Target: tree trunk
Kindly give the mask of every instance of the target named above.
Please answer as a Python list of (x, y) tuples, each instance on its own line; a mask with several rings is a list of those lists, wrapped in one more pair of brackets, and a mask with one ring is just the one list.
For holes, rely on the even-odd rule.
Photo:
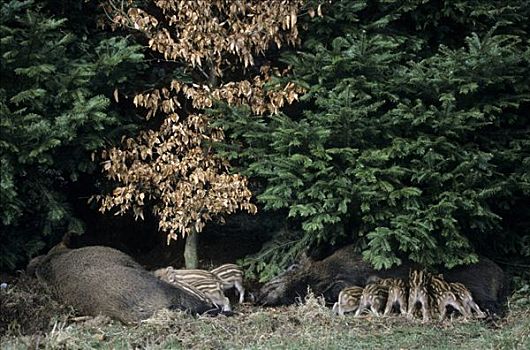
[(186, 242), (184, 251), (185, 267), (188, 269), (194, 269), (198, 268), (198, 254), (197, 250), (198, 246), (198, 234), (193, 227), (191, 232), (186, 238)]

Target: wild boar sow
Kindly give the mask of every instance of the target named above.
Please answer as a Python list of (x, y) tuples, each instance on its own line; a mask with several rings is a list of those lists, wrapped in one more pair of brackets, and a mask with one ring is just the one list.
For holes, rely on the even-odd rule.
[[(309, 262), (296, 269), (291, 269), (267, 283), (258, 292), (257, 303), (263, 305), (285, 305), (293, 303), (299, 298), (305, 297), (308, 287), (318, 295), (323, 295), (327, 302), (331, 304), (336, 301), (341, 290), (350, 286), (365, 286), (368, 280), (374, 276), (381, 278), (400, 278), (407, 280), (411, 268), (418, 268), (414, 264), (405, 263), (398, 267), (387, 270), (375, 270), (358, 255), (350, 245), (337, 251), (323, 260)], [(501, 314), (503, 304), (506, 300), (507, 288), (506, 279), (502, 270), (493, 262), (482, 257), (478, 264), (459, 267), (448, 271), (443, 272), (449, 282), (459, 282), (464, 284), (471, 292), (475, 300), (483, 310), (487, 310), (492, 313)]]
[(126, 323), (133, 323), (148, 318), (156, 311), (163, 308), (184, 310), (194, 313), (202, 313), (216, 309), (205, 297), (191, 293), (186, 290), (160, 280), (144, 269), (129, 256), (115, 249), (99, 246), (93, 246), (78, 249), (54, 248), (47, 255), (38, 257), (32, 260), (28, 266), (28, 273), (36, 275), (38, 279), (45, 283), (61, 301), (72, 306), (81, 313), (87, 315), (106, 315)]
[(403, 266), (387, 271), (375, 271), (371, 266), (364, 262), (360, 256), (353, 253), (352, 247), (344, 247), (323, 260), (309, 262), (295, 269), (290, 269), (283, 274), (273, 279), (262, 287), (258, 293), (257, 303), (265, 305), (284, 305), (294, 303), (297, 297), (303, 298), (306, 294), (308, 287), (317, 294), (324, 296), (327, 302), (332, 303), (336, 301), (341, 290), (351, 286), (365, 286), (369, 277), (375, 275), (383, 278), (392, 277), (399, 277), (404, 278), (408, 276), (408, 266)]

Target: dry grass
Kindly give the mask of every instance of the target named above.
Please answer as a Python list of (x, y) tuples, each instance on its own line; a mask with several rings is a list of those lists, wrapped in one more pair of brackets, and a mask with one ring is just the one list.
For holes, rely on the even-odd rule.
[(508, 316), (494, 325), (478, 321), (464, 322), (460, 320), (424, 324), (399, 317), (379, 318), (369, 316), (358, 318), (350, 316), (340, 317), (333, 315), (320, 299), (310, 295), (302, 304), (276, 308), (264, 308), (248, 305), (236, 306), (237, 316), (193, 317), (183, 313), (163, 310), (151, 318), (136, 326), (128, 327), (104, 317), (76, 317), (73, 311), (54, 302), (42, 288), (32, 285), (32, 280), (22, 280), (2, 293), (0, 333), (1, 349), (45, 348), (50, 349), (85, 349), (102, 348), (125, 349), (141, 348), (160, 349), (340, 349), (530, 349), (530, 303), (527, 295), (516, 294), (512, 297)]
[(37, 282), (38, 281), (23, 274), (11, 283), (8, 288), (0, 290), (0, 334), (7, 332), (13, 334), (33, 334), (49, 329), (49, 325), (61, 319), (66, 319), (73, 313), (72, 309), (59, 303), (54, 300), (44, 286)]

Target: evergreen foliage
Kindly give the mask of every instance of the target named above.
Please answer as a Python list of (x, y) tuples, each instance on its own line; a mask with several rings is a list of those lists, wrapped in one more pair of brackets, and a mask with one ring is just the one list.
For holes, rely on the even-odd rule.
[(451, 267), (476, 261), (478, 251), (500, 252), (529, 257), (530, 133), (530, 52), (527, 20), (530, 16), (530, 7), (526, 1), (335, 1), (326, 8), (324, 18), (309, 19), (301, 51), (284, 53), (282, 60), (294, 69), (288, 80), (308, 89), (298, 108), (266, 117), (253, 116), (248, 108), (232, 108), (219, 104), (213, 112), (226, 132), (225, 156), (238, 160), (241, 172), (264, 185), (257, 198), (267, 210), (286, 209), (291, 222), (302, 230), (297, 240), (305, 244), (291, 244), (281, 253), (272, 256), (275, 263), (309, 244), (331, 243), (345, 237), (356, 242), (365, 259), (378, 268), (399, 265), (404, 257), (427, 266), (440, 264)]
[(125, 120), (109, 107), (113, 89), (128, 84), (128, 76), (132, 76), (143, 57), (138, 46), (129, 45), (127, 38), (97, 33), (95, 26), (95, 16), (87, 17), (85, 11), (93, 9), (82, 1), (63, 4), (50, 1), (15, 1), (2, 2), (0, 16), (0, 32), (2, 51), (0, 71), (0, 92), (1, 136), (0, 143), (1, 183), (0, 190), (2, 203), (0, 212), (2, 237), (0, 249), (0, 268), (13, 268), (43, 247), (47, 240), (51, 241), (66, 231), (83, 233), (83, 223), (74, 216), (67, 197), (69, 186), (83, 174), (93, 172), (95, 165), (90, 158), (91, 152), (100, 148), (129, 121)]
[[(209, 80), (213, 85), (229, 82), (246, 89), (229, 96), (253, 96), (256, 105), (272, 102), (254, 96), (286, 92), (277, 90), (278, 86), (307, 89), (300, 102), (268, 116), (255, 115), (257, 106), (218, 102), (210, 113), (225, 133), (223, 155), (251, 180), (262, 208), (285, 214), (287, 222), (274, 240), (247, 264), (267, 278), (309, 246), (353, 240), (368, 262), (379, 268), (396, 265), (406, 258), (428, 266), (442, 264), (449, 267), (474, 261), (478, 252), (530, 258), (530, 119), (530, 60), (529, 29), (530, 7), (526, 1), (412, 0), (306, 2), (307, 17), (291, 11), (286, 25), (302, 37), (302, 46), (295, 51), (284, 48), (278, 63), (275, 49), (267, 51), (242, 73), (228, 63), (223, 81), (155, 56), (146, 75), (141, 49), (117, 32), (111, 34), (96, 29), (97, 5), (86, 1), (61, 2), (54, 0), (10, 0), (0, 5), (0, 168), (1, 222), (0, 269), (15, 267), (66, 231), (83, 232), (83, 223), (75, 217), (71, 204), (71, 185), (96, 169), (90, 155), (135, 126), (109, 99), (117, 87), (131, 96), (179, 80), (206, 101), (205, 106), (185, 105), (187, 112), (209, 106), (214, 94), (191, 82)], [(244, 80), (258, 71), (261, 62), (290, 66), (289, 75), (273, 74), (260, 82), (258, 95), (249, 94)], [(199, 50), (183, 58), (189, 61), (206, 53)], [(226, 38), (218, 37), (218, 43), (227, 44)]]

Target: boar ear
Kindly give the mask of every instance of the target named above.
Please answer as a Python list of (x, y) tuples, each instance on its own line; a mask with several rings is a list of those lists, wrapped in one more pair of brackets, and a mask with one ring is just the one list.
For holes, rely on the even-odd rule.
[(72, 236), (75, 234), (71, 231), (69, 231), (65, 233), (62, 238), (62, 242), (66, 248), (70, 248), (72, 244)]
[(69, 250), (65, 243), (62, 240), (48, 251), (48, 255), (64, 252)]

